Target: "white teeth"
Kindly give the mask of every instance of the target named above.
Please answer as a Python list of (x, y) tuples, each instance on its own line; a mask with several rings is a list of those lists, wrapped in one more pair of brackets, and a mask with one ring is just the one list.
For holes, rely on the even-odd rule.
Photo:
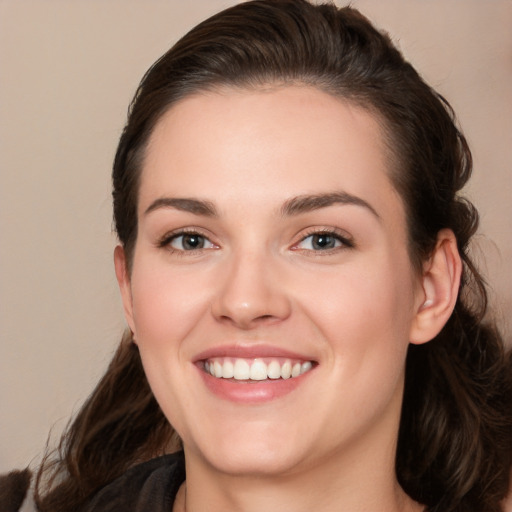
[(267, 379), (267, 366), (262, 360), (256, 359), (251, 366), (250, 371), (250, 380), (263, 380)]
[(237, 359), (234, 365), (234, 374), (233, 376), (235, 380), (248, 380), (250, 377), (250, 367), (248, 363), (243, 359)]
[(291, 377), (291, 372), (292, 368), (291, 366), (291, 362), (287, 361), (282, 365), (281, 370), (281, 376), (283, 379), (287, 379)]
[(217, 361), (215, 361), (213, 367), (214, 365), (214, 373), (215, 377), (220, 378), (223, 376), (223, 366)]
[(281, 367), (278, 361), (274, 360), (272, 361), (271, 361), (267, 367), (267, 373), (269, 378), (272, 379), (279, 379), (281, 376)]
[(307, 362), (302, 363), (301, 368), (301, 374), (306, 372), (310, 370), (312, 367), (312, 363), (309, 361), (305, 361)]
[(233, 378), (234, 374), (234, 366), (232, 362), (228, 360), (226, 360), (223, 365), (223, 373), (222, 377), (227, 379), (232, 378)]
[(222, 358), (216, 358), (204, 362), (204, 371), (215, 377), (227, 379), (261, 381), (269, 379), (287, 379), (297, 377), (312, 369), (313, 365), (311, 361), (300, 362), (287, 359), (282, 360), (272, 359), (267, 364), (264, 360), (260, 358), (252, 360), (248, 359)]

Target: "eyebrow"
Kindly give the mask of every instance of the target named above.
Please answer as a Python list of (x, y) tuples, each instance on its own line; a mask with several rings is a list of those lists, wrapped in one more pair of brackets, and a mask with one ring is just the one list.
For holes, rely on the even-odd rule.
[(163, 208), (170, 208), (203, 216), (214, 217), (218, 215), (214, 205), (209, 201), (187, 198), (182, 198), (162, 197), (164, 198), (159, 198), (152, 202), (149, 207), (145, 210), (144, 214), (146, 215), (151, 212)]
[[(361, 198), (343, 191), (329, 193), (297, 196), (287, 200), (281, 208), (281, 215), (286, 216), (290, 216), (297, 215), (324, 208), (337, 204), (348, 205), (355, 205), (368, 209), (378, 220), (380, 217), (376, 210), (367, 202)], [(163, 208), (170, 208), (203, 216), (212, 217), (217, 217), (218, 213), (213, 203), (209, 201), (189, 198), (182, 198), (164, 197), (157, 199), (151, 203), (144, 213), (146, 215), (151, 212)]]
[(368, 210), (378, 219), (381, 219), (376, 210), (367, 202), (361, 198), (343, 191), (329, 193), (310, 195), (303, 195), (292, 198), (285, 202), (281, 209), (282, 216), (290, 216), (308, 212), (331, 206), (336, 204), (349, 205), (354, 205), (362, 207)]

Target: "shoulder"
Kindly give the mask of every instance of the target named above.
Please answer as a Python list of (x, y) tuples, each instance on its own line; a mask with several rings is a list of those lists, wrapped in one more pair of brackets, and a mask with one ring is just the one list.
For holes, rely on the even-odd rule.
[(11, 471), (10, 473), (0, 475), (0, 511), (16, 511), (22, 506), (30, 484), (31, 476), (31, 472), (27, 469), (20, 471)]
[(159, 512), (171, 510), (177, 492), (180, 486), (185, 479), (185, 472), (184, 457), (182, 451), (174, 454), (162, 456), (148, 461), (131, 468), (125, 473), (96, 493), (86, 504), (82, 512)]

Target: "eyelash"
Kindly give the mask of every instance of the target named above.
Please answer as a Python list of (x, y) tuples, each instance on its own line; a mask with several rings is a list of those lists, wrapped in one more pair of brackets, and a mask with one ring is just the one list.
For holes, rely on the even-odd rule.
[(213, 245), (215, 245), (208, 237), (196, 229), (190, 228), (182, 229), (178, 231), (166, 234), (158, 241), (157, 245), (159, 248), (163, 248), (174, 254), (183, 255), (186, 253), (196, 253), (201, 252), (206, 249), (206, 250), (211, 249), (202, 247), (195, 249), (186, 250), (184, 249), (179, 249), (172, 247), (171, 243), (180, 237), (188, 235), (189, 236), (196, 236)]
[[(343, 250), (351, 249), (355, 248), (354, 240), (345, 233), (342, 234), (341, 232), (335, 229), (330, 228), (328, 229), (312, 229), (303, 236), (298, 243), (294, 244), (291, 250), (300, 251), (306, 251), (310, 253), (314, 253), (319, 256), (331, 254), (338, 251)], [(335, 241), (340, 243), (339, 246), (321, 250), (307, 249), (300, 248), (298, 246), (309, 238), (315, 236), (324, 236), (333, 238)]]
[[(325, 255), (342, 250), (353, 249), (355, 246), (353, 239), (345, 234), (342, 234), (335, 229), (312, 229), (304, 235), (301, 239), (290, 248), (294, 251), (301, 251), (311, 253), (317, 253), (314, 255)], [(164, 248), (174, 254), (183, 255), (186, 253), (198, 253), (214, 247), (203, 248), (205, 247), (193, 248), (188, 250), (184, 249), (178, 249), (171, 246), (172, 242), (179, 238), (186, 235), (199, 237), (213, 246), (215, 245), (206, 235), (202, 234), (199, 230), (191, 228), (183, 229), (176, 232), (166, 234), (158, 241), (157, 246), (160, 248)], [(339, 242), (340, 246), (324, 249), (306, 249), (297, 247), (309, 238), (315, 236), (323, 236), (333, 238), (335, 242)]]

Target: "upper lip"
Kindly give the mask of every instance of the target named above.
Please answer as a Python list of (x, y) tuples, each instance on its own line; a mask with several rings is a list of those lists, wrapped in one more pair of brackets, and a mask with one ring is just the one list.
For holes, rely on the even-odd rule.
[(210, 348), (200, 353), (194, 358), (196, 362), (202, 361), (217, 357), (228, 357), (249, 359), (264, 358), (273, 358), (271, 357), (281, 358), (296, 359), (304, 361), (311, 361), (315, 362), (315, 359), (307, 355), (270, 345), (266, 344), (253, 344), (247, 345), (234, 344), (230, 345), (223, 345)]

